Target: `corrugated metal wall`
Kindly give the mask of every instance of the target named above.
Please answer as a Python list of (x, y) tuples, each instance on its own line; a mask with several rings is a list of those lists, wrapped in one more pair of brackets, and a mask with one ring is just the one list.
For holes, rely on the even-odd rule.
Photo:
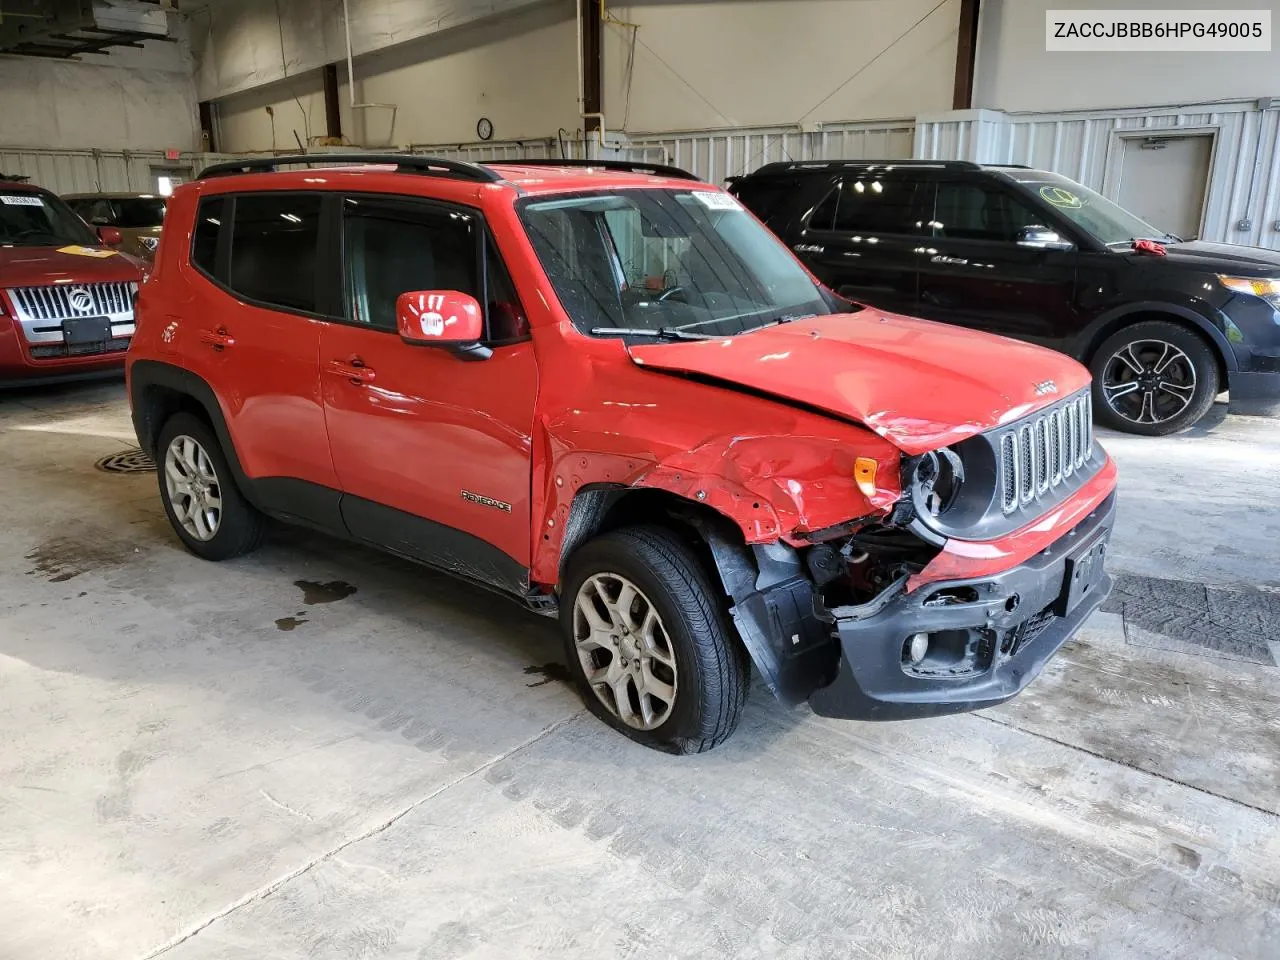
[(1005, 115), (975, 110), (963, 119), (921, 119), (916, 132), (916, 156), (932, 159), (966, 159), (996, 163), (1017, 163), (1053, 170), (1080, 181), (1113, 199), (1119, 197), (1122, 158), (1127, 137), (1175, 133), (1212, 133), (1215, 142), (1200, 237), (1206, 240), (1280, 248), (1280, 110), (1258, 111), (1253, 101), (1191, 106), (1041, 115)]
[(818, 130), (805, 132), (795, 127), (742, 128), (659, 134), (640, 134), (626, 137), (626, 149), (618, 153), (629, 158), (672, 164), (687, 170), (710, 182), (721, 183), (729, 177), (747, 173), (767, 163), (788, 160), (843, 159), (901, 159), (910, 157), (913, 146), (914, 122), (909, 119), (860, 123), (825, 124)]
[(155, 186), (151, 170), (152, 166), (191, 167), (196, 172), (213, 162), (228, 158), (212, 154), (183, 153), (179, 161), (167, 161), (161, 151), (149, 152), (34, 149), (0, 147), (0, 173), (27, 176), (31, 181), (59, 194), (94, 192), (148, 192)]

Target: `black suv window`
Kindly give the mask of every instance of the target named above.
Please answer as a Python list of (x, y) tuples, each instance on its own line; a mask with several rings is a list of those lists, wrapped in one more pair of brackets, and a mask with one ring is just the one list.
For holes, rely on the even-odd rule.
[(234, 224), (228, 282), (232, 290), (247, 299), (270, 305), (307, 312), (316, 311), (316, 275), (321, 198), (314, 194), (273, 193), (256, 195), (236, 195), (234, 205)]
[(1009, 193), (996, 187), (974, 183), (944, 182), (938, 185), (934, 218), (934, 231), (936, 236), (959, 239), (1006, 242), (1015, 242), (1019, 230), (1025, 227), (1044, 224), (1044, 216), (1026, 205)]
[(897, 178), (880, 179), (871, 173), (846, 180), (831, 191), (817, 207), (810, 219), (810, 226), (816, 229), (863, 234), (916, 234), (922, 232), (924, 219), (919, 208), (919, 198), (927, 188), (922, 182)]
[(374, 197), (347, 197), (344, 201), (343, 243), (346, 278), (346, 319), (390, 330), (396, 329), (396, 301), (402, 292), (427, 290), (455, 290), (480, 298), (476, 240), (477, 218), (472, 214), (417, 202)]
[(746, 178), (735, 183), (731, 192), (767, 226), (776, 227), (781, 225), (775, 222), (786, 217), (790, 208), (790, 203), (804, 183), (802, 179), (795, 177), (766, 177)]

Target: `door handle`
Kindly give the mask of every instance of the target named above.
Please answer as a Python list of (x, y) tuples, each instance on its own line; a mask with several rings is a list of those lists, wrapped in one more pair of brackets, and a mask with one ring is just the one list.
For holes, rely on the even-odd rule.
[(354, 356), (345, 361), (339, 360), (330, 360), (325, 367), (329, 373), (343, 378), (355, 385), (363, 385), (372, 382), (375, 378), (375, 372), (366, 365), (362, 358)]
[(229, 334), (225, 327), (220, 327), (213, 331), (202, 331), (200, 335), (200, 341), (218, 351), (234, 346), (236, 341)]

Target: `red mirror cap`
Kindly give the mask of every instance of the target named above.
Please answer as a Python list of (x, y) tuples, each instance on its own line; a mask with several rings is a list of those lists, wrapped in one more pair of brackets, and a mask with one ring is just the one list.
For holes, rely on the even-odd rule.
[(447, 291), (414, 291), (403, 293), (397, 298), (397, 324), (400, 335), (405, 341), (425, 345), (438, 344), (475, 343), (483, 336), (481, 308), (477, 300), (466, 293)]
[(102, 244), (108, 246), (117, 246), (121, 244), (123, 239), (121, 232), (118, 228), (111, 226), (99, 226), (97, 229), (97, 234)]

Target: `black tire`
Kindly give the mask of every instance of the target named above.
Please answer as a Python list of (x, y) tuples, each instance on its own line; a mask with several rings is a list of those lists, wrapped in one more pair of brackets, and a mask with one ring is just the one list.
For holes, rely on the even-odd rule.
[[(259, 546), (264, 535), (266, 521), (262, 514), (247, 502), (237, 485), (214, 432), (204, 421), (189, 413), (177, 413), (166, 422), (159, 433), (156, 449), (157, 475), (161, 498), (167, 516), (176, 534), (189, 551), (205, 560), (220, 561), (247, 554)], [(218, 525), (208, 540), (199, 539), (187, 530), (180, 519), (171, 500), (165, 474), (167, 453), (175, 440), (184, 437), (194, 439), (207, 455), (215, 475), (216, 489), (222, 503)]]
[[(1177, 322), (1154, 320), (1139, 322), (1122, 329), (1104, 341), (1094, 353), (1091, 362), (1095, 419), (1100, 423), (1118, 430), (1146, 436), (1163, 436), (1179, 432), (1192, 426), (1208, 412), (1221, 388), (1216, 354), (1211, 346), (1198, 334)], [(1163, 353), (1163, 344), (1179, 350), (1186, 361), (1174, 358), (1157, 379), (1144, 381), (1142, 377), (1153, 377), (1156, 364)], [(1139, 387), (1108, 401), (1107, 384), (1126, 386), (1131, 382), (1138, 383)], [(1130, 346), (1129, 357), (1137, 360), (1144, 371), (1141, 375), (1117, 355)], [(1191, 391), (1184, 407), (1174, 410), (1182, 398), (1172, 390), (1176, 389)]]
[[(598, 537), (577, 550), (569, 560), (562, 595), (560, 616), (567, 660), (586, 704), (595, 715), (621, 733), (649, 747), (679, 755), (708, 751), (728, 738), (740, 720), (749, 685), (751, 663), (727, 620), (723, 590), (717, 587), (693, 549), (676, 534), (662, 527), (627, 527)], [(676, 666), (675, 694), (666, 719), (649, 731), (626, 725), (590, 686), (575, 640), (578, 593), (592, 577), (612, 574), (629, 580), (652, 605), (659, 617)]]

